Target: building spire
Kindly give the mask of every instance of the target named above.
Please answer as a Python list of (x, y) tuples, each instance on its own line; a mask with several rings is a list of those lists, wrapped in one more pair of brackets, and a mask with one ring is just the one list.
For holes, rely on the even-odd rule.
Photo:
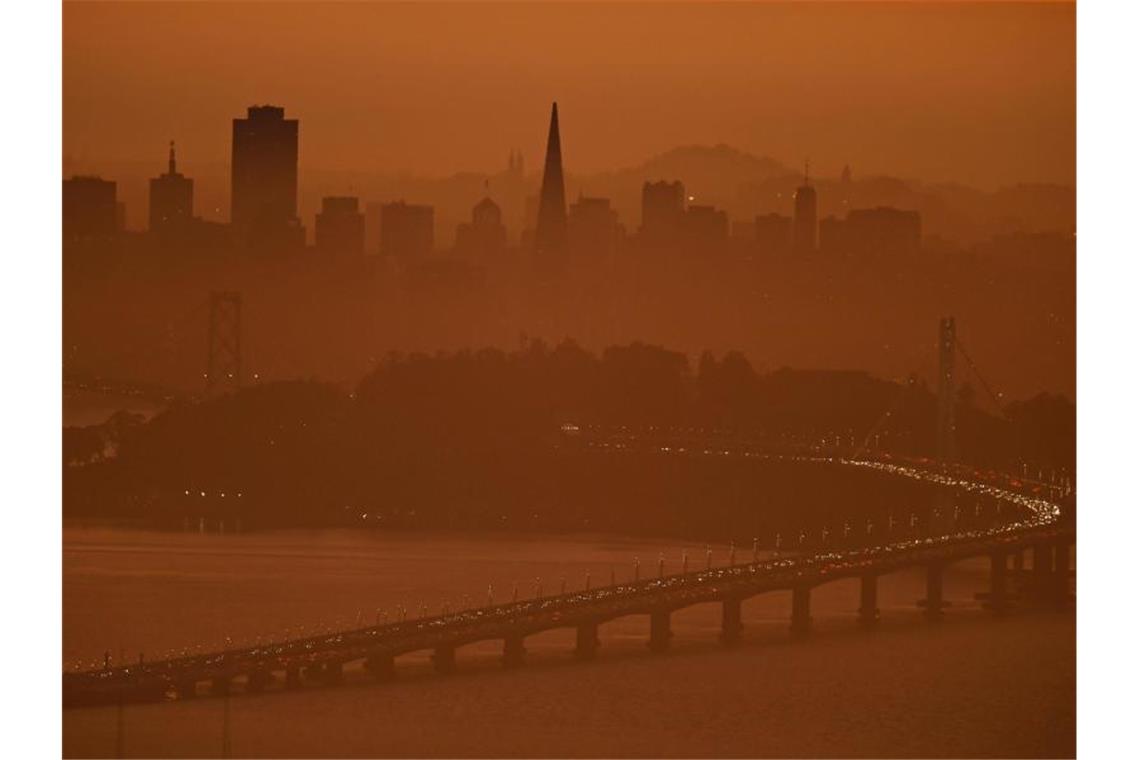
[(168, 173), (172, 175), (176, 174), (175, 145), (174, 141), (172, 139), (169, 144)]
[(551, 255), (561, 254), (565, 248), (566, 226), (566, 209), (557, 102), (552, 107), (538, 216), (535, 232), (536, 253)]

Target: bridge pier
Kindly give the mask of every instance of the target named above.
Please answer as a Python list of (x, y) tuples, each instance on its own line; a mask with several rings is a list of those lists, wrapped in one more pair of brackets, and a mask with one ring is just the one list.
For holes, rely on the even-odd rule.
[(577, 629), (575, 655), (578, 659), (591, 659), (595, 656), (599, 646), (598, 627), (598, 622), (588, 622), (579, 625)]
[(230, 693), (231, 687), (231, 681), (230, 677), (220, 676), (212, 679), (210, 688), (211, 694), (220, 696)]
[(1070, 547), (1068, 539), (1062, 538), (1057, 541), (1054, 548), (1055, 553), (1052, 590), (1053, 602), (1059, 605), (1063, 605), (1069, 601), (1070, 593), (1070, 581), (1069, 577), (1070, 565)]
[(656, 610), (650, 613), (650, 638), (648, 645), (651, 651), (661, 653), (668, 650), (672, 634), (670, 628), (670, 610)]
[(1008, 553), (1004, 551), (997, 551), (991, 555), (990, 590), (986, 596), (985, 607), (999, 615), (1007, 611), (1009, 602), (1007, 584), (1007, 574), (1009, 563)]
[(382, 681), (391, 679), (395, 676), (394, 657), (386, 652), (376, 652), (364, 660), (364, 668), (375, 678)]
[(271, 672), (264, 670), (256, 670), (251, 672), (247, 676), (246, 687), (246, 691), (250, 693), (261, 693), (274, 679)]
[(806, 585), (798, 585), (792, 588), (792, 606), (791, 629), (792, 635), (797, 638), (807, 637), (811, 627), (810, 604), (811, 587)]
[(340, 662), (326, 662), (323, 669), (322, 678), (323, 682), (327, 684), (337, 684), (343, 679), (343, 664)]
[(519, 667), (525, 664), (525, 649), (523, 636), (519, 635), (509, 636), (504, 640), (504, 647), (503, 662), (505, 667)]
[(1052, 558), (1052, 548), (1047, 544), (1041, 543), (1033, 545), (1032, 552), (1032, 578), (1030, 584), (1030, 589), (1033, 596), (1038, 599), (1045, 598), (1048, 594), (1053, 567)]
[(859, 624), (865, 627), (871, 627), (877, 624), (879, 616), (879, 611), (877, 607), (877, 576), (872, 573), (866, 573), (861, 578), (860, 605), (858, 612), (858, 618)]
[(729, 598), (722, 601), (722, 621), (721, 642), (727, 646), (731, 646), (737, 642), (743, 629), (742, 618), (742, 600), (738, 598)]
[(296, 666), (287, 667), (285, 671), (285, 688), (290, 690), (300, 688), (302, 685), (301, 672), (300, 668)]
[(925, 599), (919, 601), (919, 606), (923, 607), (926, 618), (932, 622), (941, 620), (943, 615), (943, 609), (945, 605), (943, 593), (943, 563), (934, 561), (927, 565), (927, 594)]
[(176, 693), (179, 700), (183, 700), (195, 698), (197, 695), (197, 681), (184, 681), (177, 684), (175, 688)]
[(444, 645), (436, 648), (431, 658), (436, 671), (441, 674), (448, 674), (454, 672), (456, 668), (455, 650), (454, 647)]

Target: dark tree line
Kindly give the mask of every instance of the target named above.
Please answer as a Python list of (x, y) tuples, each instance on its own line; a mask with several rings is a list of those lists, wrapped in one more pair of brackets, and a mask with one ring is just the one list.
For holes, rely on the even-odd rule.
[[(891, 383), (857, 372), (792, 371), (757, 372), (741, 354), (702, 355), (694, 368), (683, 354), (639, 343), (607, 348), (599, 357), (568, 341), (552, 347), (536, 340), (518, 350), (388, 355), (351, 392), (313, 381), (267, 383), (208, 401), (176, 403), (144, 424), (121, 417), (97, 428), (65, 429), (65, 513), (81, 515), (120, 515), (172, 523), (201, 516), (243, 519), (248, 524), (362, 525), (587, 529), (709, 534), (839, 520), (847, 507), (880, 511), (893, 500), (914, 502), (914, 487), (889, 486), (892, 497), (853, 499), (851, 476), (837, 470), (824, 475), (743, 466), (738, 462), (664, 457), (641, 451), (618, 457), (586, 444), (591, 436), (622, 430), (635, 441), (681, 432), (701, 440), (754, 440), (773, 448), (838, 447), (849, 452), (864, 445), (904, 455), (928, 455), (934, 450), (935, 397), (921, 382)], [(967, 461), (1008, 470), (1024, 460), (1040, 467), (1072, 469), (1075, 456), (1075, 410), (1065, 398), (1044, 396), (1008, 407), (1005, 418), (984, 412), (966, 387), (958, 402), (960, 454)], [(569, 437), (562, 429), (568, 422), (579, 432)]]

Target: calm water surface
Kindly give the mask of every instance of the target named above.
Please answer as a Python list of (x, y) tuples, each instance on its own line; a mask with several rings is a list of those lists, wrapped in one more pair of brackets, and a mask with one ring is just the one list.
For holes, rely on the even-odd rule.
[[(230, 719), (233, 756), (285, 757), (714, 756), (1066, 757), (1075, 755), (1075, 619), (1072, 613), (1022, 610), (1001, 621), (992, 620), (972, 598), (988, 580), (985, 562), (968, 562), (948, 570), (947, 595), (954, 604), (943, 624), (925, 625), (913, 602), (925, 594), (920, 572), (901, 573), (880, 581), (881, 627), (871, 634), (856, 629), (857, 581), (840, 581), (813, 592), (814, 634), (808, 642), (791, 642), (787, 632), (789, 593), (758, 596), (744, 604), (745, 640), (731, 651), (717, 645), (720, 607), (705, 604), (673, 614), (674, 648), (667, 656), (651, 656), (646, 649), (648, 619), (630, 617), (602, 625), (600, 658), (586, 665), (572, 661), (573, 631), (554, 631), (527, 638), (528, 668), (503, 672), (496, 641), (459, 649), (460, 674), (445, 679), (432, 674), (425, 652), (398, 658), (399, 681), (379, 686), (350, 671), (343, 687), (232, 698)], [(226, 535), (129, 531), (73, 527), (64, 532), (64, 667), (102, 660), (105, 651), (130, 658), (267, 638), (397, 615), (397, 610), (462, 606), (509, 599), (516, 584), (520, 596), (582, 586), (588, 572), (594, 585), (631, 578), (636, 557), (643, 577), (657, 572), (658, 555), (665, 554), (667, 570), (677, 571), (687, 550), (692, 569), (704, 564), (705, 545), (579, 536), (472, 536), (323, 531)], [(221, 756), (223, 701), (203, 700), (127, 707), (125, 715), (127, 755), (160, 757)], [(68, 757), (110, 756), (116, 751), (116, 717), (113, 707), (64, 711), (63, 749)], [(713, 547), (717, 564), (728, 562), (728, 547)]]

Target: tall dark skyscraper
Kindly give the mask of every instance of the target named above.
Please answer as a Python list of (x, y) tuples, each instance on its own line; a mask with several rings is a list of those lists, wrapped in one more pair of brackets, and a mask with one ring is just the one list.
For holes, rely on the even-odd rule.
[(642, 220), (640, 233), (643, 239), (654, 244), (666, 244), (675, 245), (680, 234), (685, 215), (685, 194), (683, 184), (679, 181), (667, 182), (663, 180), (658, 182), (647, 181), (643, 184), (641, 200)]
[(810, 253), (815, 251), (817, 246), (817, 198), (815, 189), (811, 186), (808, 171), (808, 166), (805, 162), (804, 184), (797, 189), (794, 198), (793, 239), (793, 246), (796, 252), (803, 253)]
[(171, 140), (168, 161), (168, 172), (150, 180), (149, 189), (149, 230), (153, 232), (165, 231), (186, 225), (192, 218), (193, 210), (193, 180), (180, 174), (176, 169), (175, 148)]
[(303, 244), (303, 232), (297, 214), (298, 120), (284, 118), (284, 108), (264, 105), (248, 107), (246, 119), (233, 119), (231, 206), (231, 223), (249, 235), (251, 242), (264, 243), (294, 242), (299, 230)]
[(567, 214), (561, 153), (557, 103), (553, 103), (552, 109), (543, 178), (535, 234), (535, 250), (537, 257), (548, 259), (560, 257), (565, 253), (566, 245)]

